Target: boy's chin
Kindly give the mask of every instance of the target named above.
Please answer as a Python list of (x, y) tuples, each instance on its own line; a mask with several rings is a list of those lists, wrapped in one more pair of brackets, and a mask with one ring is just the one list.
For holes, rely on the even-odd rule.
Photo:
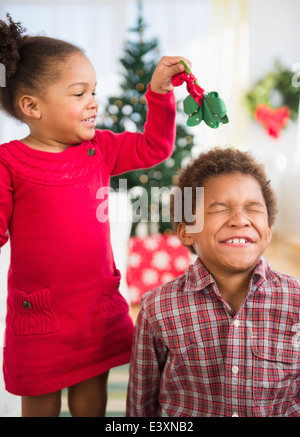
[(260, 257), (259, 255), (258, 257), (251, 259), (247, 258), (249, 259), (244, 260), (240, 258), (241, 259), (232, 260), (234, 259), (228, 259), (226, 263), (226, 267), (232, 271), (234, 273), (239, 273), (252, 271), (255, 267)]

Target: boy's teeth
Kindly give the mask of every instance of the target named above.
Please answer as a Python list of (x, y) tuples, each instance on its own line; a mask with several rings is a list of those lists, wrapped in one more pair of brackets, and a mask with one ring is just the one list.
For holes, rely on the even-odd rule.
[(227, 240), (227, 242), (237, 244), (245, 244), (247, 242), (246, 239), (242, 238), (240, 239), (233, 239)]

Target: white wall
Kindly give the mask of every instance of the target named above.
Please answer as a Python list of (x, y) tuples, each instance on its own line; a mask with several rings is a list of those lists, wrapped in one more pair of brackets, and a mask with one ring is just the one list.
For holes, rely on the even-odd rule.
[[(300, 17), (300, 0), (249, 0), (249, 7), (248, 11), (249, 23), (249, 80), (251, 86), (272, 69), (274, 61), (278, 58), (286, 68), (292, 69), (294, 64), (300, 63), (300, 27), (299, 23)], [(262, 126), (253, 121), (248, 124), (247, 146), (254, 152), (256, 156), (264, 162), (278, 196), (280, 212), (278, 218), (276, 228), (279, 233), (300, 233), (299, 225), (300, 221), (300, 189), (299, 176), (300, 170), (298, 162), (296, 166), (296, 156), (300, 148), (300, 134), (296, 131), (299, 127), (296, 122), (291, 122), (278, 139), (274, 140), (265, 133)]]
[[(249, 0), (249, 37), (250, 41), (249, 60), (249, 75), (250, 85), (252, 85), (272, 69), (274, 61), (278, 58), (286, 68), (292, 69), (293, 65), (300, 62), (300, 27), (299, 23), (300, 17), (300, 4), (299, 0)], [(274, 140), (263, 134), (263, 128), (255, 122), (250, 127), (248, 134), (248, 142), (259, 154), (263, 151), (270, 151), (283, 153), (287, 157), (289, 166), (293, 166), (293, 160), (295, 152), (295, 145), (297, 130), (297, 124), (293, 123), (286, 129), (278, 140)]]

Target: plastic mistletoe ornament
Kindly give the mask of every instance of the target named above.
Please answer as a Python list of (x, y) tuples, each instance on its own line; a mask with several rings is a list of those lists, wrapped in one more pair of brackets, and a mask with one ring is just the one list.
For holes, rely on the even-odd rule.
[(183, 101), (184, 111), (188, 116), (187, 123), (188, 126), (196, 126), (203, 120), (210, 128), (218, 128), (220, 124), (225, 124), (229, 122), (225, 105), (223, 101), (215, 91), (207, 93), (199, 85), (196, 78), (192, 73), (187, 64), (182, 60), (179, 62), (184, 65), (185, 71), (174, 75), (172, 80), (173, 86), (179, 86), (186, 82), (188, 91), (190, 95)]

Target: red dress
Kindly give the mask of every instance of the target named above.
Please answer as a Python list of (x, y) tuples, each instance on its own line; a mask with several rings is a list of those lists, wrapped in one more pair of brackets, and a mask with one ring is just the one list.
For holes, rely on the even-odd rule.
[(51, 153), (31, 149), (18, 140), (0, 146), (0, 247), (10, 238), (11, 250), (11, 260), (8, 276), (8, 293), (3, 370), (6, 389), (13, 394), (24, 396), (39, 395), (59, 390), (96, 376), (116, 366), (129, 362), (132, 341), (133, 327), (126, 302), (118, 290), (120, 275), (115, 266), (110, 240), (110, 229), (108, 220), (100, 220), (96, 210), (104, 199), (99, 198), (99, 188), (109, 186), (110, 176), (131, 170), (150, 167), (167, 158), (172, 153), (175, 137), (175, 100), (173, 92), (163, 95), (154, 93), (149, 88), (147, 92), (148, 114), (144, 134), (125, 132), (121, 134), (96, 130), (93, 140), (69, 147), (61, 153)]

